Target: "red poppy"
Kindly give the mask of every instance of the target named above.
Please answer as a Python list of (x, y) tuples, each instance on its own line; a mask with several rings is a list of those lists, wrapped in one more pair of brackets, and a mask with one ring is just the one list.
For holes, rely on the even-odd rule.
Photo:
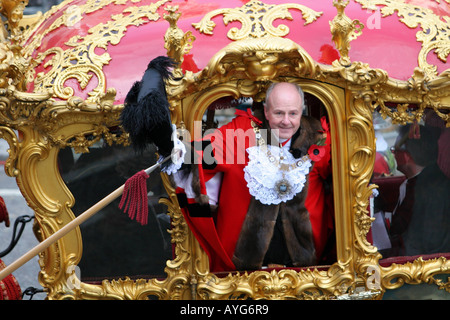
[(308, 153), (310, 157), (311, 160), (316, 162), (321, 160), (324, 157), (325, 153), (325, 146), (314, 144), (309, 148)]

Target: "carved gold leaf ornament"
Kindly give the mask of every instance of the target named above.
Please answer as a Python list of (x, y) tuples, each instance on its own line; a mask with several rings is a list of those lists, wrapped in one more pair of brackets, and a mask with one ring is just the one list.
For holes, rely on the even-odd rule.
[(195, 37), (193, 36), (191, 30), (185, 33), (177, 26), (177, 22), (181, 15), (181, 13), (177, 11), (179, 6), (168, 6), (164, 9), (169, 13), (164, 15), (164, 19), (169, 22), (170, 26), (166, 32), (164, 36), (165, 42), (165, 46), (164, 46), (167, 51), (167, 55), (174, 60), (177, 64), (173, 72), (173, 76), (176, 78), (183, 77), (183, 72), (181, 69), (181, 65), (184, 59), (184, 55), (189, 53), (193, 46), (193, 42), (195, 41)]
[(18, 41), (14, 40), (10, 42), (6, 41), (0, 43), (0, 88), (6, 88), (10, 86), (13, 86), (22, 91), (24, 91), (26, 87), (26, 71), (28, 67), (28, 63), (26, 59), (22, 55), (22, 47), (16, 43)]
[(300, 75), (310, 75), (315, 73), (316, 69), (316, 65), (311, 57), (303, 51), (301, 47), (288, 39), (270, 36), (259, 39), (255, 39), (251, 38), (247, 40), (230, 43), (225, 50), (219, 52), (212, 58), (207, 66), (202, 72), (210, 76), (219, 75), (233, 74), (237, 76), (241, 73), (245, 73), (249, 78), (253, 78), (259, 81), (266, 81), (290, 72), (295, 71)]
[[(83, 14), (95, 12), (112, 3), (115, 3), (116, 0), (88, 0), (82, 5), (71, 5), (69, 4), (75, 0), (65, 0), (58, 5), (52, 7), (49, 11), (45, 12), (41, 20), (42, 23), (49, 19), (52, 15), (61, 10), (61, 8), (67, 5), (68, 7), (61, 16), (55, 19), (50, 26), (38, 34), (33, 34), (36, 28), (28, 30), (24, 35), (24, 39), (27, 40), (23, 42), (24, 48), (24, 57), (31, 56), (32, 52), (40, 47), (43, 39), (53, 31), (63, 26), (68, 26), (72, 27), (83, 18)], [(30, 40), (31, 35), (33, 35), (31, 41)]]
[[(93, 103), (98, 102), (100, 97), (106, 92), (106, 79), (102, 68), (112, 60), (108, 52), (100, 54), (95, 53), (99, 49), (107, 50), (108, 45), (117, 45), (125, 34), (128, 27), (133, 25), (138, 26), (151, 21), (157, 21), (161, 16), (155, 11), (170, 0), (163, 0), (144, 6), (131, 6), (124, 9), (122, 13), (111, 16), (111, 20), (97, 25), (89, 29), (87, 35), (77, 35), (68, 40), (65, 44), (71, 48), (64, 50), (57, 46), (39, 54), (34, 60), (35, 67), (42, 63), (49, 57), (51, 58), (45, 63), (44, 68), (51, 67), (49, 71), (38, 73), (34, 82), (35, 92), (52, 91), (57, 98), (66, 100), (74, 95), (74, 90), (65, 84), (68, 79), (76, 79), (83, 91), (95, 75), (98, 85), (88, 93), (87, 101)], [(83, 8), (79, 8), (79, 15), (99, 9), (105, 5), (117, 1), (108, 1), (94, 6), (95, 3), (89, 3)], [(48, 29), (57, 28), (68, 23), (67, 17), (64, 15)]]
[(427, 58), (430, 53), (434, 52), (441, 61), (446, 62), (450, 51), (450, 16), (439, 16), (430, 9), (413, 5), (401, 0), (354, 0), (359, 3), (363, 8), (372, 10), (380, 5), (380, 10), (383, 17), (389, 16), (397, 13), (400, 22), (404, 23), (408, 27), (414, 29), (420, 27), (421, 30), (416, 33), (417, 41), (421, 42), (422, 46), (418, 58), (418, 65), (429, 77), (437, 77), (437, 67), (428, 63)]
[(350, 42), (358, 37), (361, 33), (364, 26), (359, 20), (352, 20), (345, 14), (344, 10), (350, 1), (345, 1), (339, 0), (337, 1), (333, 1), (333, 5), (337, 8), (337, 14), (334, 19), (330, 23), (330, 29), (333, 36), (332, 39), (335, 43), (335, 45), (340, 54), (339, 63), (344, 66), (350, 66), (349, 50), (350, 52)]
[(433, 282), (437, 285), (440, 290), (445, 290), (445, 291), (450, 293), (450, 277), (447, 278), (447, 282), (444, 282), (444, 281), (440, 279), (436, 279), (433, 277), (432, 276), (431, 282)]
[(20, 147), (19, 139), (14, 131), (10, 128), (6, 126), (0, 126), (0, 138), (6, 140), (9, 146), (8, 153), (8, 157), (6, 160), (4, 168), (8, 176), (12, 177), (16, 177), (19, 175), (19, 171), (17, 168), (17, 159)]
[(272, 36), (279, 37), (286, 36), (289, 32), (289, 28), (285, 25), (281, 24), (277, 27), (273, 27), (273, 22), (277, 19), (283, 19), (292, 20), (292, 16), (287, 9), (296, 9), (301, 11), (306, 25), (311, 23), (318, 19), (322, 14), (322, 12), (317, 12), (303, 5), (293, 3), (276, 5), (269, 5), (257, 0), (250, 0), (240, 8), (228, 9), (229, 8), (215, 10), (209, 13), (198, 23), (193, 23), (193, 25), (199, 32), (211, 35), (216, 25), (212, 20), (215, 16), (222, 15), (224, 24), (227, 25), (233, 21), (239, 21), (242, 25), (240, 29), (235, 27), (231, 28), (227, 35), (229, 39), (236, 41), (251, 37), (255, 38), (259, 38), (267, 36)]
[(0, 3), (0, 12), (5, 18), (6, 16), (6, 21), (2, 22), (0, 27), (2, 40), (7, 37), (6, 30), (4, 27), (3, 23), (5, 23), (11, 33), (11, 40), (17, 41), (21, 36), (20, 23), (23, 18), (23, 12), (25, 8), (28, 4), (28, 0), (2, 0)]

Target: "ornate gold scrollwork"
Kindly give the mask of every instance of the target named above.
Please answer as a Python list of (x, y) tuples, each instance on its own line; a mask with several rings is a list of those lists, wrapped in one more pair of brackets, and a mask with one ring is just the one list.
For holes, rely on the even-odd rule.
[[(97, 49), (107, 49), (108, 44), (117, 45), (125, 34), (127, 28), (131, 25), (139, 25), (146, 22), (159, 20), (160, 16), (156, 10), (170, 0), (162, 0), (146, 6), (135, 7), (131, 6), (124, 9), (122, 13), (112, 16), (110, 21), (92, 27), (86, 36), (76, 35), (64, 43), (70, 47), (67, 51), (57, 47), (49, 49), (35, 58), (34, 66), (41, 64), (48, 57), (52, 58), (44, 65), (52, 67), (49, 72), (40, 72), (34, 81), (36, 91), (52, 91), (57, 98), (66, 100), (73, 96), (74, 92), (72, 88), (64, 85), (67, 80), (74, 77), (79, 83), (84, 90), (95, 74), (98, 82), (97, 87), (88, 93), (87, 101), (91, 103), (97, 103), (102, 95), (106, 93), (106, 80), (103, 70), (103, 66), (108, 64), (112, 57), (106, 52), (100, 55), (96, 53)], [(69, 15), (64, 15), (55, 21), (48, 30), (52, 30), (68, 23)], [(100, 7), (96, 6), (92, 7), (92, 3), (88, 3), (77, 11), (80, 20), (82, 15)], [(28, 47), (38, 47), (42, 38), (37, 37), (36, 41)]]
[(422, 31), (418, 31), (416, 35), (417, 40), (423, 44), (418, 57), (418, 64), (425, 74), (431, 77), (437, 76), (437, 68), (427, 62), (427, 57), (430, 52), (434, 51), (441, 61), (446, 62), (450, 51), (450, 44), (448, 40), (450, 33), (450, 20), (448, 16), (439, 17), (430, 9), (422, 7), (416, 6), (408, 2), (393, 0), (356, 0), (363, 8), (373, 10), (378, 5), (383, 7), (380, 8), (382, 16), (388, 16), (392, 15), (396, 12), (400, 19), (399, 21), (403, 23), (410, 28), (415, 28), (420, 27)]
[(177, 62), (177, 66), (178, 67), (174, 68), (173, 74), (175, 78), (183, 77), (183, 73), (181, 69), (181, 64), (184, 60), (183, 55), (188, 54), (192, 46), (195, 38), (190, 31), (185, 33), (177, 27), (177, 22), (181, 15), (181, 13), (177, 12), (179, 6), (169, 6), (165, 9), (170, 13), (164, 15), (164, 19), (169, 22), (170, 26), (165, 35), (165, 47), (167, 51), (167, 55)]
[(267, 299), (276, 300), (281, 299), (285, 300), (296, 299), (314, 300), (325, 299), (333, 299), (347, 292), (354, 280), (350, 274), (342, 273), (342, 269), (338, 266), (333, 266), (326, 272), (322, 272), (307, 270), (298, 272), (293, 270), (287, 270), (257, 271), (250, 273), (236, 274), (234, 275), (230, 274), (224, 278), (220, 278), (212, 274), (206, 276), (198, 283), (198, 293), (201, 298), (207, 300), (228, 299), (232, 300), (239, 299)]
[(344, 66), (350, 65), (350, 59), (348, 55), (350, 50), (350, 42), (358, 37), (361, 33), (364, 26), (359, 20), (352, 20), (346, 16), (344, 10), (347, 5), (349, 1), (337, 0), (339, 1), (333, 1), (333, 5), (337, 8), (338, 13), (335, 17), (330, 23), (331, 32), (333, 36), (332, 39), (335, 43), (336, 47), (339, 51), (340, 55), (339, 63)]
[(448, 282), (443, 284), (443, 281), (433, 277), (433, 275), (440, 274), (448, 274), (450, 267), (450, 261), (442, 257), (424, 261), (421, 256), (414, 261), (406, 263), (402, 265), (393, 264), (392, 266), (382, 269), (382, 275), (381, 279), (383, 288), (390, 289), (396, 289), (400, 287), (405, 283), (412, 284), (426, 283), (435, 284), (441, 289), (448, 291)]
[(211, 19), (219, 14), (224, 16), (223, 20), (226, 25), (233, 21), (239, 21), (242, 25), (242, 29), (231, 28), (228, 33), (228, 37), (232, 40), (241, 40), (247, 38), (261, 38), (266, 36), (281, 37), (289, 34), (289, 28), (285, 25), (280, 25), (275, 28), (272, 23), (276, 19), (287, 19), (292, 20), (292, 16), (287, 9), (295, 9), (300, 10), (305, 21), (305, 25), (313, 22), (321, 16), (322, 12), (317, 12), (303, 5), (293, 3), (277, 5), (269, 5), (257, 0), (251, 0), (240, 8), (230, 9), (219, 9), (209, 13), (198, 23), (192, 24), (196, 29), (205, 34), (212, 34), (215, 24)]
[[(5, 0), (0, 2), (0, 14), (6, 17), (6, 21), (2, 21), (0, 25), (0, 88), (6, 88), (9, 86), (13, 86), (24, 92), (26, 84), (26, 69), (28, 66), (28, 62), (23, 56), (22, 48), (19, 43), (22, 35), (20, 31), (19, 24), (23, 16), (23, 11), (28, 2), (29, 1), (23, 1)], [(8, 25), (8, 30), (6, 29), (4, 24)]]
[[(440, 75), (431, 79), (427, 77), (421, 69), (416, 68), (412, 77), (406, 81), (399, 81), (386, 78), (384, 82), (380, 83), (372, 94), (370, 99), (373, 110), (377, 110), (385, 118), (390, 118), (394, 124), (404, 124), (418, 121), (423, 118), (426, 109), (433, 109), (436, 114), (445, 122), (447, 127), (450, 127), (450, 115), (442, 110), (448, 109), (448, 102), (450, 95), (448, 91), (450, 78), (448, 76), (448, 72), (444, 72)], [(398, 103), (396, 107), (386, 105), (386, 101)]]
[[(23, 12), (28, 2), (27, 0), (23, 1), (13, 0), (2, 0), (0, 6), (0, 13), (7, 18), (6, 24), (7, 23), (9, 31), (10, 31), (13, 37), (17, 37), (21, 32), (19, 26), (21, 21), (23, 17)], [(5, 31), (4, 27), (2, 22), (2, 35), (5, 39), (7, 35), (6, 29)]]
[(18, 138), (15, 132), (10, 128), (6, 126), (0, 126), (0, 138), (5, 139), (9, 146), (8, 153), (9, 155), (6, 161), (5, 166), (5, 172), (11, 177), (16, 177), (19, 173), (17, 167), (16, 160), (18, 156), (18, 152), (20, 147)]
[(444, 282), (444, 281), (440, 279), (436, 279), (433, 277), (431, 277), (430, 282), (436, 284), (440, 290), (445, 290), (445, 291), (450, 293), (450, 276), (448, 279), (447, 277), (447, 282)]

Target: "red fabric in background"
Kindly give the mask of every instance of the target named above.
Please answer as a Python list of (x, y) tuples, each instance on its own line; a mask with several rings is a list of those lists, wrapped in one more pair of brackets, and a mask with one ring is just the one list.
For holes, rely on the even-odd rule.
[[(0, 281), (0, 300), (21, 300), (22, 293), (19, 285), (15, 277), (11, 274)], [(4, 199), (0, 196), (0, 223), (5, 222), (6, 227), (9, 227), (9, 217), (8, 213)], [(4, 263), (0, 258), (0, 270), (6, 268)]]

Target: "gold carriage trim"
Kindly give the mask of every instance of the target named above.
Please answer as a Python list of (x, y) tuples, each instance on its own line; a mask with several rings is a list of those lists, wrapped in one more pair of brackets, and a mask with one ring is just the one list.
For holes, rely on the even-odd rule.
[[(106, 91), (106, 80), (103, 68), (112, 59), (107, 51), (100, 55), (96, 54), (96, 49), (102, 49), (107, 50), (107, 46), (119, 44), (129, 26), (137, 26), (159, 20), (160, 16), (156, 11), (170, 0), (162, 0), (151, 4), (143, 6), (128, 6), (121, 13), (113, 15), (110, 20), (105, 23), (101, 23), (89, 29), (86, 36), (76, 35), (64, 43), (71, 48), (64, 50), (58, 47), (51, 48), (36, 57), (31, 65), (30, 72), (49, 56), (53, 56), (44, 66), (52, 66), (49, 72), (37, 74), (34, 83), (36, 92), (53, 92), (55, 98), (66, 100), (74, 96), (74, 90), (64, 85), (67, 80), (72, 78), (78, 81), (81, 88), (84, 90), (94, 75), (99, 84), (92, 91), (88, 92), (87, 103), (98, 103), (100, 98)], [(116, 1), (88, 1), (84, 6), (69, 7), (62, 16), (54, 21), (52, 25), (39, 36), (34, 38), (33, 42), (26, 47), (29, 52), (39, 47), (42, 40), (48, 33), (64, 25), (75, 27), (82, 19), (82, 15), (98, 10), (109, 4), (120, 2)]]
[(419, 27), (421, 30), (416, 33), (417, 40), (423, 44), (418, 57), (418, 65), (428, 77), (435, 77), (438, 75), (436, 66), (432, 65), (427, 62), (427, 57), (430, 52), (434, 51), (437, 56), (441, 61), (446, 62), (450, 51), (450, 44), (449, 40), (450, 34), (450, 17), (446, 16), (437, 16), (431, 9), (415, 6), (409, 3), (397, 0), (354, 0), (361, 4), (362, 8), (370, 10), (380, 10), (383, 17), (392, 15), (396, 12), (400, 22), (413, 29)]
[(209, 13), (198, 23), (193, 23), (193, 26), (202, 33), (212, 35), (215, 24), (212, 20), (215, 16), (223, 15), (223, 21), (225, 25), (233, 21), (239, 21), (242, 25), (241, 29), (235, 28), (231, 28), (227, 35), (229, 39), (236, 41), (251, 37), (255, 38), (259, 38), (267, 36), (283, 37), (289, 33), (289, 28), (282, 24), (275, 28), (273, 25), (274, 20), (279, 19), (285, 19), (292, 20), (292, 16), (287, 9), (296, 9), (302, 12), (302, 16), (305, 21), (305, 25), (309, 24), (317, 20), (322, 14), (322, 12), (317, 12), (303, 5), (293, 3), (276, 5), (269, 5), (257, 0), (251, 0), (241, 7), (232, 9), (221, 9), (215, 10)]

